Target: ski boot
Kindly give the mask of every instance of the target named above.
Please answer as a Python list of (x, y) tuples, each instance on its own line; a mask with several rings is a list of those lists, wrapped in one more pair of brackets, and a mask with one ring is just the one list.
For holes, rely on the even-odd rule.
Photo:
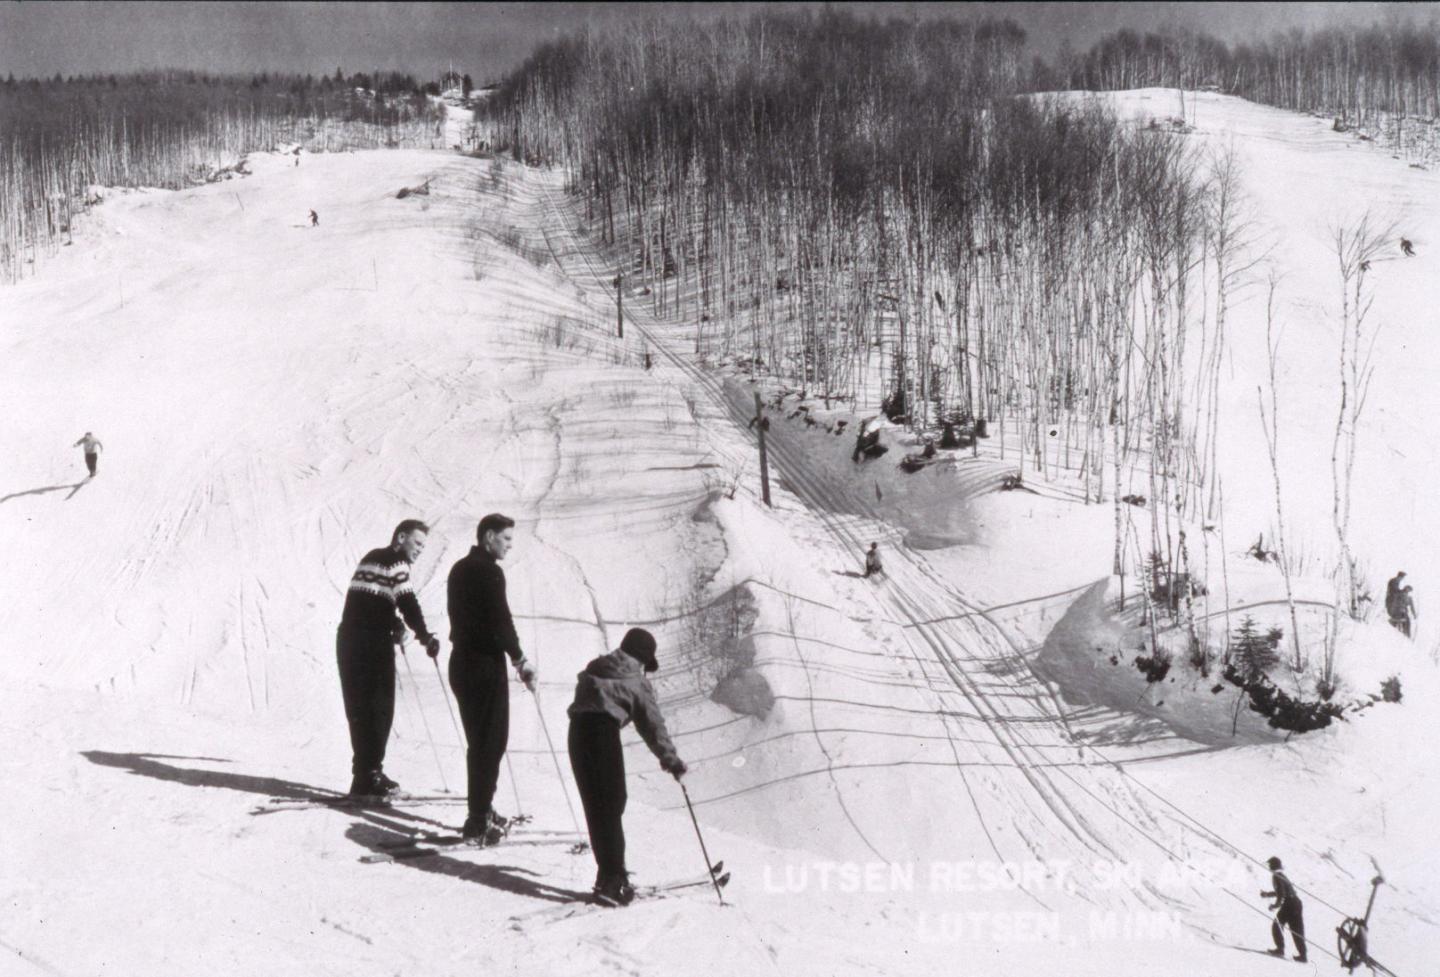
[(349, 792), (349, 798), (356, 801), (373, 802), (385, 801), (388, 791), (381, 781), (377, 771), (369, 771), (354, 774)]
[(483, 816), (469, 815), (461, 831), (462, 842), (473, 847), (489, 848), (499, 844), (506, 837), (506, 829), (495, 821), (493, 811), (488, 811)]
[(598, 877), (593, 890), (594, 901), (602, 905), (615, 908), (628, 906), (635, 898), (635, 891), (628, 878), (629, 872), (621, 872), (611, 875), (603, 874)]

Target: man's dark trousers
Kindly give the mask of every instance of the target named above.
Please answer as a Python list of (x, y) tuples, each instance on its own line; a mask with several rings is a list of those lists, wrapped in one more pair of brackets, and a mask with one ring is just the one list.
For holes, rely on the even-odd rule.
[(382, 768), (394, 716), (395, 670), (393, 637), (390, 633), (340, 628), (337, 632), (337, 660), (352, 747), (352, 774), (365, 774)]
[(1278, 951), (1284, 953), (1284, 946), (1282, 924), (1289, 929), (1298, 955), (1306, 955), (1306, 945), (1304, 932), (1303, 911), (1301, 904), (1297, 901), (1282, 906), (1272, 923), (1272, 938)]
[(509, 714), (509, 694), (505, 655), (496, 653), (466, 654), (457, 649), (450, 659), (449, 674), (467, 741), (468, 814), (478, 818), (490, 811), (497, 786), (500, 764), (508, 744)]
[(595, 713), (572, 717), (569, 728), (568, 747), (572, 769), (581, 798), (592, 848), (601, 877), (625, 872), (625, 842), (622, 819), (627, 800), (624, 759), (619, 722), (605, 714)]

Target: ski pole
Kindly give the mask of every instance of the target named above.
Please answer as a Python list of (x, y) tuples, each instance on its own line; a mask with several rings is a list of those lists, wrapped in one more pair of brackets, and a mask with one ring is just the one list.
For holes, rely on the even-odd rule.
[(447, 705), (447, 710), (452, 720), (452, 726), (457, 736), (457, 742), (463, 747), (467, 747), (468, 742), (460, 728), (454, 707), (443, 675), (436, 657), (431, 659), (435, 667), (437, 678)]
[(714, 886), (720, 904), (725, 906), (719, 882), (715, 877), (711, 867), (713, 863), (709, 859), (708, 854), (687, 788), (682, 781), (677, 781), (680, 785), (702, 852), (706, 864), (707, 872)]
[(535, 702), (537, 713), (557, 775), (576, 833), (581, 833), (579, 824), (565, 784), (552, 739), (546, 723), (536, 689), (532, 691), (532, 697)]
[[(468, 751), (468, 741), (460, 727), (452, 700), (437, 659), (431, 659), (435, 666), (439, 683), (441, 687), (459, 744)], [(505, 756), (516, 804), (515, 810), (517, 814), (521, 813), (521, 804), (518, 792), (518, 786), (508, 751)]]
[(424, 729), (432, 750), (440, 777), (444, 793), (450, 793), (434, 738), (430, 731), (419, 694), (418, 685), (415, 681), (408, 657), (401, 646), (400, 652), (407, 671), (407, 683), (411, 688)]

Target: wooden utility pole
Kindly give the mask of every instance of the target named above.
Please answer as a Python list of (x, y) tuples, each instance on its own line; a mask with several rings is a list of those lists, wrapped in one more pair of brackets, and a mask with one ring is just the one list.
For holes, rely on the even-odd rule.
[(623, 339), (624, 335), (623, 326), (623, 301), (622, 284), (623, 280), (621, 275), (617, 274), (613, 280), (616, 291), (617, 315), (617, 334), (618, 338)]
[(757, 390), (754, 395), (755, 401), (756, 414), (749, 425), (757, 429), (759, 442), (760, 468), (762, 487), (762, 497), (765, 504), (771, 506), (770, 490), (768, 472), (768, 461), (765, 437), (765, 433), (769, 426), (769, 421), (764, 416), (760, 394)]

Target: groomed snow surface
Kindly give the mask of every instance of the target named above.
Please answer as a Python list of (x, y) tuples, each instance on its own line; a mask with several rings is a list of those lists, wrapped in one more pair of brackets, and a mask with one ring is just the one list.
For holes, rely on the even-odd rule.
[[(1064, 491), (992, 492), (1007, 463), (989, 454), (941, 472), (901, 475), (896, 452), (854, 474), (848, 441), (777, 419), (772, 428), (776, 507), (759, 503), (753, 467), (732, 499), (727, 474), (755, 452), (743, 423), (754, 387), (701, 373), (687, 357), (694, 323), (654, 320), (637, 300), (624, 342), (615, 338), (607, 259), (580, 235), (556, 174), (438, 151), (252, 157), (253, 176), (186, 192), (117, 195), (90, 216), (74, 245), (0, 299), (0, 532), (13, 569), (0, 614), (7, 666), (0, 707), (7, 802), (0, 817), (0, 973), (82, 975), (688, 974), (1247, 975), (1298, 967), (1253, 953), (1269, 945), (1263, 858), (1278, 853), (1304, 894), (1314, 970), (1333, 971), (1334, 926), (1364, 909), (1375, 859), (1386, 873), (1370, 929), (1373, 954), (1400, 977), (1431, 973), (1440, 954), (1440, 888), (1431, 836), (1437, 692), (1426, 601), (1440, 577), (1433, 437), (1440, 200), (1436, 179), (1304, 117), (1202, 94), (1192, 138), (1239, 149), (1257, 222), (1272, 242), (1287, 318), (1282, 404), (1295, 526), (1318, 550), (1325, 535), (1337, 287), (1325, 252), (1327, 223), (1369, 206), (1399, 220), (1420, 254), (1376, 267), (1377, 381), (1365, 429), (1356, 531), (1378, 580), (1404, 565), (1418, 589), (1422, 629), (1413, 644), (1379, 624), (1348, 631), (1342, 665), (1357, 694), (1398, 672), (1406, 695), (1322, 732), (1281, 740), (1255, 724), (1230, 744), (1167, 724), (1158, 694), (1128, 709), (1084, 656), (1108, 639), (1109, 508), (1082, 506)], [(464, 757), (435, 665), (413, 648), (403, 663), (387, 771), (415, 792), (456, 794), (452, 801), (368, 811), (271, 805), (345, 790), (350, 756), (332, 649), (345, 586), (357, 560), (406, 516), (430, 521), (429, 547), (413, 569), (427, 621), (445, 635), (445, 576), (490, 510), (519, 520), (506, 574), (523, 644), (542, 675), (537, 697), (512, 686), (511, 771), (503, 771), (497, 807), (531, 813), (538, 828), (573, 832), (578, 804), (562, 751), (574, 674), (636, 624), (661, 636), (660, 691), (710, 852), (734, 873), (723, 907), (703, 888), (619, 910), (563, 910), (589, 890), (595, 867), (567, 838), (374, 865), (360, 861), (414, 828), (459, 829)], [(1268, 477), (1253, 404), (1264, 340), (1258, 290), (1237, 310), (1225, 459), (1231, 560), (1268, 524)], [(629, 865), (640, 884), (693, 875), (704, 865), (679, 789), (627, 731)], [(909, 548), (904, 512), (944, 506), (957, 546)], [(1253, 564), (1230, 580), (1234, 604), (1276, 600), (1279, 577)], [(1115, 96), (1124, 111), (1171, 116), (1173, 92)], [(75, 439), (90, 429), (105, 443), (98, 477), (87, 482)], [(860, 579), (860, 552), (880, 539), (888, 575)]]

